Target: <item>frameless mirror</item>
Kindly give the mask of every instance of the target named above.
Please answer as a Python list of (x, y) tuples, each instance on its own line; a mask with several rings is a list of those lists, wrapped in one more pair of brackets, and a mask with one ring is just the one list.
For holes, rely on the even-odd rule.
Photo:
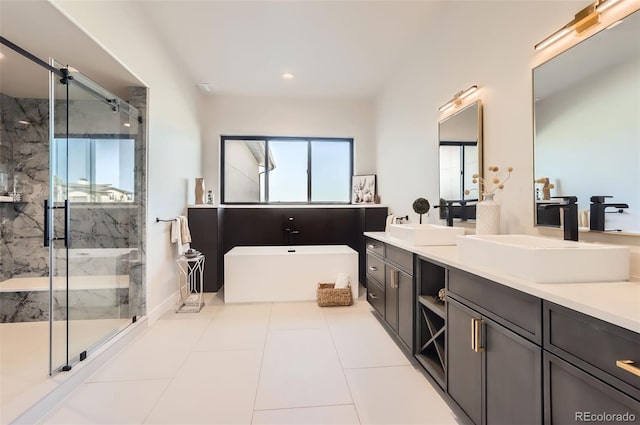
[(547, 204), (554, 201), (553, 196), (578, 196), (580, 226), (600, 230), (622, 231), (632, 233), (640, 233), (640, 123), (640, 11), (628, 16), (619, 24), (601, 31), (577, 45), (541, 65), (533, 70), (534, 110), (534, 170), (536, 225), (559, 226), (559, 209), (546, 208)]
[[(477, 100), (439, 122), (439, 160), (440, 182), (440, 203), (442, 204), (448, 201), (455, 201), (464, 204), (478, 199), (478, 184), (472, 182), (474, 174), (479, 174), (482, 167), (482, 106), (481, 101)], [(473, 211), (467, 211), (463, 208), (454, 214), (458, 218), (464, 219), (476, 217)], [(441, 209), (441, 218), (444, 218), (444, 209)], [(465, 190), (469, 190), (470, 194), (465, 196)]]

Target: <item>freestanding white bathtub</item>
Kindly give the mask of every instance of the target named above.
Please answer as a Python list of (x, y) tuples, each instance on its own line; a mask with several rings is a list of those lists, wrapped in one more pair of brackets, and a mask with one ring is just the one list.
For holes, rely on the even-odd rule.
[(335, 282), (337, 275), (341, 272), (349, 274), (354, 303), (358, 297), (358, 253), (346, 245), (319, 245), (315, 246), (275, 246), (253, 247), (235, 247), (224, 255), (224, 303), (316, 300), (317, 284)]

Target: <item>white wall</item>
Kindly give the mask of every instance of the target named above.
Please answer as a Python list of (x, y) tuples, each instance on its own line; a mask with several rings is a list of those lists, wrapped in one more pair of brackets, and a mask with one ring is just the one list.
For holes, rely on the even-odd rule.
[(215, 188), (216, 199), (219, 199), (219, 153), (220, 135), (229, 135), (345, 137), (354, 139), (355, 174), (374, 174), (375, 168), (374, 104), (372, 100), (360, 99), (312, 99), (235, 96), (213, 96), (206, 99), (203, 110), (204, 135), (202, 157), (202, 168), (207, 188)]
[(177, 271), (174, 260), (176, 254), (175, 247), (169, 243), (169, 226), (165, 223), (155, 223), (155, 217), (168, 218), (183, 214), (187, 202), (193, 202), (193, 191), (187, 190), (187, 184), (200, 174), (200, 156), (201, 146), (199, 112), (200, 98), (195, 86), (187, 78), (156, 36), (146, 17), (135, 2), (50, 0), (54, 5), (101, 45), (150, 88), (148, 103), (148, 177), (147, 232), (147, 313), (151, 311), (177, 291)]
[[(532, 68), (575, 41), (567, 41), (540, 53), (534, 51), (533, 46), (566, 24), (587, 2), (530, 1), (526, 2), (483, 2), (446, 2), (438, 5), (431, 22), (425, 22), (426, 34), (416, 42), (413, 58), (397, 67), (398, 78), (389, 81), (378, 97), (376, 110), (377, 164), (380, 194), (392, 213), (402, 215), (409, 213), (412, 222), (417, 222), (418, 217), (411, 209), (412, 201), (421, 195), (433, 203), (438, 200), (438, 107), (448, 101), (457, 92), (476, 83), (480, 88), (477, 96), (483, 100), (484, 126), (484, 165), (513, 166), (515, 170), (504, 191), (497, 194), (496, 199), (501, 205), (501, 233), (544, 233), (561, 238), (561, 232), (536, 229), (533, 225), (533, 161)], [(616, 238), (608, 235), (588, 235), (582, 239), (640, 245), (639, 237)], [(436, 221), (437, 214), (431, 214), (430, 222)], [(635, 265), (635, 273), (640, 276), (640, 267)], [(640, 262), (640, 254), (635, 262)]]

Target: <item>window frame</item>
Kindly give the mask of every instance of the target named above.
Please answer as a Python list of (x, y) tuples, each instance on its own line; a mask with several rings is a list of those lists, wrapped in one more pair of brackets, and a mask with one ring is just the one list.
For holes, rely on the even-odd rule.
[[(301, 137), (289, 136), (250, 136), (220, 135), (220, 169), (219, 173), (220, 189), (220, 201), (221, 205), (350, 205), (352, 201), (351, 178), (354, 172), (354, 139), (345, 137), (313, 137), (305, 136)], [(232, 141), (265, 141), (265, 182), (265, 201), (247, 202), (230, 202), (226, 201), (225, 184), (226, 186), (225, 175), (225, 148), (227, 140)], [(269, 170), (268, 163), (269, 141), (274, 141), (305, 142), (307, 146), (307, 200), (299, 202), (291, 201), (279, 201), (271, 202), (269, 199)], [(348, 143), (349, 147), (349, 180), (345, 183), (349, 190), (349, 197), (347, 201), (312, 201), (312, 148), (311, 142), (324, 142), (341, 142)]]

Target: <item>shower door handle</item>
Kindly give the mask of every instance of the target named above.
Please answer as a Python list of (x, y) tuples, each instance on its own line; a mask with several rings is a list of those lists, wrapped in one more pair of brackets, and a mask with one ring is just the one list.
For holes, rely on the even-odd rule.
[[(70, 247), (70, 220), (69, 201), (65, 200), (63, 206), (49, 206), (49, 202), (45, 198), (44, 203), (44, 246), (48, 247), (51, 241), (60, 240), (64, 240), (65, 247)], [(54, 236), (50, 238), (49, 236), (50, 230), (50, 218), (49, 209), (53, 210), (58, 209), (64, 209), (64, 224), (65, 228), (63, 237), (58, 237)]]
[(49, 204), (48, 199), (44, 199), (44, 222), (43, 226), (44, 238), (44, 247), (48, 247), (49, 245)]
[(64, 239), (65, 247), (69, 248), (70, 246), (70, 209), (69, 201), (68, 199), (64, 201), (64, 218), (65, 222)]

